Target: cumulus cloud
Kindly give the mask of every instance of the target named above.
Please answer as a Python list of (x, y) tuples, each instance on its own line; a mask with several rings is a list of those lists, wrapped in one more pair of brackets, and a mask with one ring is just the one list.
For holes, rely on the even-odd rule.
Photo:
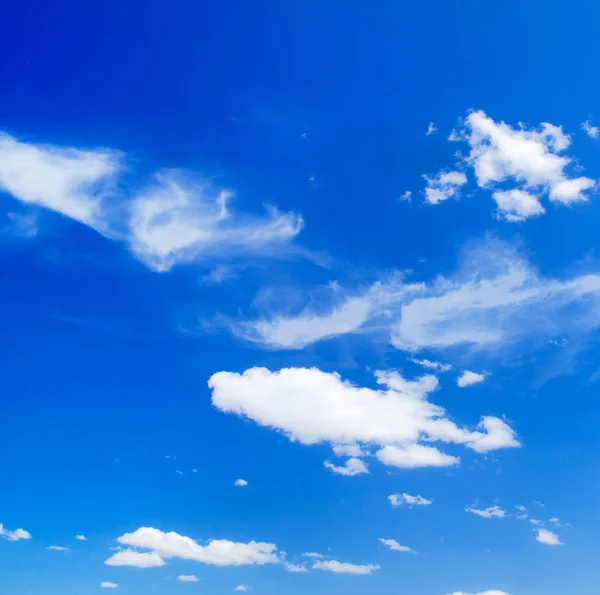
[(24, 142), (0, 131), (0, 189), (22, 202), (47, 208), (95, 229), (107, 237), (126, 243), (139, 260), (155, 271), (167, 271), (178, 264), (201, 260), (206, 261), (247, 255), (277, 257), (300, 252), (290, 244), (302, 229), (303, 219), (295, 213), (284, 213), (268, 205), (262, 218), (231, 209), (232, 191), (214, 186), (213, 180), (180, 170), (162, 170), (154, 175), (152, 182), (136, 184), (144, 189), (138, 192), (118, 191), (118, 176), (124, 169), (125, 156), (120, 152), (107, 149), (82, 149)]
[(115, 583), (106, 581), (104, 581), (100, 583), (100, 587), (102, 588), (106, 588), (111, 589), (118, 588), (119, 585)]
[(394, 494), (387, 497), (393, 507), (404, 506), (402, 505), (413, 506), (426, 506), (432, 504), (432, 500), (423, 497), (419, 495), (414, 496), (406, 493), (400, 494)]
[(450, 198), (458, 196), (461, 187), (467, 184), (467, 179), (465, 174), (460, 171), (451, 171), (449, 172), (440, 172), (437, 176), (433, 177), (423, 176), (426, 182), (425, 195), (426, 202), (433, 204), (437, 204)]
[(390, 549), (394, 551), (401, 552), (410, 552), (414, 551), (409, 547), (404, 545), (399, 544), (396, 540), (392, 539), (386, 539), (380, 538), (377, 540)]
[(290, 572), (295, 573), (306, 573), (310, 571), (305, 567), (305, 566), (288, 562), (285, 562), (284, 565), (285, 569)]
[(15, 530), (11, 530), (5, 529), (1, 522), (0, 524), (0, 537), (11, 541), (28, 540), (32, 538), (31, 534), (27, 531), (21, 528)]
[(509, 222), (521, 222), (527, 219), (539, 216), (545, 213), (545, 210), (537, 196), (529, 192), (517, 189), (494, 192), (492, 196), (498, 207), (498, 217)]
[(280, 561), (277, 554), (277, 549), (275, 544), (252, 541), (248, 543), (244, 543), (212, 539), (204, 546), (200, 545), (191, 538), (172, 532), (166, 533), (151, 527), (142, 527), (132, 533), (124, 534), (117, 539), (118, 543), (137, 549), (150, 550), (150, 553), (140, 553), (134, 550), (119, 552), (105, 562), (110, 565), (125, 565), (146, 567), (164, 565), (164, 559), (175, 558), (190, 560), (212, 565), (223, 566), (276, 563)]
[(353, 476), (363, 474), (368, 474), (369, 470), (363, 461), (357, 458), (349, 458), (343, 466), (337, 466), (329, 461), (324, 461), (324, 466), (333, 472), (333, 473), (345, 476)]
[(465, 509), (466, 511), (484, 518), (504, 518), (506, 515), (506, 511), (498, 506), (494, 505), (485, 509), (479, 509), (472, 507), (468, 507)]
[(81, 534), (75, 536), (75, 539), (81, 541), (86, 541), (87, 539), (87, 537)]
[(559, 538), (558, 534), (546, 529), (540, 528), (535, 531), (537, 532), (536, 539), (539, 542), (546, 545), (554, 546), (563, 545)]
[(600, 129), (597, 127), (592, 125), (589, 121), (588, 119), (581, 124), (581, 128), (585, 131), (587, 135), (594, 139), (596, 139), (600, 137)]
[(486, 381), (486, 376), (481, 374), (466, 370), (465, 370), (457, 380), (457, 386), (462, 388), (468, 386)]
[(335, 573), (345, 574), (366, 575), (370, 575), (374, 571), (380, 569), (380, 566), (368, 564), (369, 565), (359, 565), (348, 563), (344, 563), (334, 560), (328, 561), (320, 561), (313, 564), (313, 569), (323, 570)]
[(244, 479), (236, 479), (234, 483), (234, 486), (239, 487), (245, 487), (249, 485), (249, 483)]
[[(571, 144), (571, 137), (563, 132), (563, 128), (546, 122), (537, 127), (528, 127), (521, 123), (517, 129), (504, 122), (496, 122), (482, 110), (470, 112), (462, 126), (449, 137), (450, 141), (467, 143), (470, 151), (464, 161), (465, 165), (473, 169), (478, 187), (492, 191), (499, 210), (498, 215), (508, 221), (515, 222), (543, 214), (544, 209), (539, 199), (545, 195), (552, 201), (567, 205), (589, 199), (585, 193), (594, 187), (595, 181), (586, 177), (572, 177), (568, 169), (573, 169), (573, 160), (564, 154)], [(587, 126), (583, 124), (584, 130), (595, 128)], [(446, 197), (441, 193), (441, 200)]]
[(194, 575), (179, 575), (178, 578), (179, 581), (188, 583), (189, 582), (197, 582), (200, 580)]
[(166, 563), (162, 557), (158, 554), (153, 552), (149, 553), (139, 552), (129, 549), (127, 549), (116, 553), (105, 561), (105, 564), (111, 566), (129, 566), (141, 568), (160, 567), (165, 565)]
[[(483, 417), (476, 431), (461, 428), (449, 419), (444, 409), (428, 401), (427, 396), (438, 387), (436, 376), (428, 375), (410, 381), (405, 379), (396, 371), (379, 371), (374, 374), (381, 389), (359, 387), (341, 378), (339, 374), (324, 372), (315, 368), (286, 368), (276, 372), (263, 368), (251, 368), (242, 374), (227, 372), (216, 373), (209, 380), (213, 405), (221, 411), (251, 419), (260, 425), (280, 430), (291, 440), (308, 445), (320, 443), (373, 445), (379, 447), (376, 457), (385, 464), (404, 468), (455, 465), (460, 459), (442, 452), (434, 446), (419, 444), (420, 440), (462, 444), (478, 452), (519, 446), (513, 430), (503, 421), (494, 417)], [(361, 468), (358, 462), (352, 462), (345, 469), (349, 472)]]

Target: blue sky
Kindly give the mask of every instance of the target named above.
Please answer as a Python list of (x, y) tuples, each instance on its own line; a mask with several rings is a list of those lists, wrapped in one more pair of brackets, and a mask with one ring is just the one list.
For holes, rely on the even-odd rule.
[(597, 593), (599, 534), (598, 427), (600, 268), (597, 255), (600, 97), (594, 59), (600, 48), (594, 29), (600, 10), (594, 2), (392, 2), (214, 3), (30, 2), (7, 9), (0, 67), (0, 239), (1, 327), (0, 592), (7, 595), (91, 595), (107, 589), (130, 595), (197, 593), (434, 595), (590, 595)]

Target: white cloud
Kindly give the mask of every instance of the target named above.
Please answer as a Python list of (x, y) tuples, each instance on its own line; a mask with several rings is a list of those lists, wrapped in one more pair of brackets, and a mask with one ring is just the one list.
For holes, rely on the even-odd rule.
[(250, 590), (250, 587), (245, 585), (239, 585), (235, 587), (234, 591), (238, 592), (241, 591), (246, 591)]
[(31, 534), (27, 531), (21, 528), (12, 531), (4, 528), (1, 522), (0, 524), (0, 537), (4, 538), (10, 541), (28, 540), (32, 538)]
[(438, 129), (433, 122), (429, 122), (428, 127), (426, 133), (426, 135), (430, 135), (436, 132)]
[(444, 364), (437, 362), (431, 361), (427, 359), (419, 359), (411, 358), (410, 361), (425, 368), (433, 370), (437, 372), (445, 372), (451, 370), (452, 368), (451, 364)]
[(234, 486), (239, 487), (245, 487), (249, 485), (249, 484), (246, 480), (242, 479), (236, 479), (234, 483)]
[(414, 551), (409, 547), (404, 545), (399, 544), (396, 540), (392, 539), (387, 539), (379, 538), (378, 540), (384, 545), (390, 549), (394, 551), (401, 552), (410, 552)]
[(460, 463), (460, 458), (445, 454), (435, 447), (412, 444), (403, 447), (399, 447), (387, 445), (377, 452), (377, 458), (386, 465), (402, 468), (443, 467), (456, 465)]
[(551, 517), (553, 518), (550, 518), (549, 522), (555, 523), (556, 524), (560, 522), (560, 519), (556, 517)]
[(505, 510), (495, 505), (484, 509), (479, 509), (472, 507), (468, 507), (465, 509), (466, 511), (484, 518), (505, 518), (506, 514)]
[(106, 588), (111, 589), (118, 588), (119, 585), (115, 583), (106, 581), (104, 581), (100, 583), (100, 587), (102, 588)]
[(426, 506), (432, 504), (432, 500), (424, 498), (419, 495), (414, 496), (406, 493), (400, 494), (394, 494), (387, 497), (393, 507), (401, 506), (405, 505), (412, 506), (414, 505), (419, 506)]
[(597, 127), (592, 125), (589, 121), (590, 120), (587, 120), (581, 124), (581, 127), (591, 138), (596, 139), (600, 137), (600, 129)]
[(481, 374), (466, 370), (465, 370), (457, 380), (457, 386), (463, 388), (475, 384), (483, 382), (486, 380), (486, 376)]
[(244, 543), (212, 539), (204, 546), (200, 545), (191, 538), (172, 532), (166, 533), (152, 527), (142, 527), (134, 532), (122, 535), (116, 540), (121, 544), (134, 548), (150, 550), (150, 553), (124, 552), (119, 552), (109, 560), (116, 558), (120, 563), (111, 565), (126, 565), (139, 566), (137, 563), (125, 564), (118, 554), (137, 553), (137, 557), (132, 557), (132, 561), (150, 562), (151, 558), (139, 558), (139, 556), (153, 556), (154, 566), (164, 564), (164, 559), (175, 558), (190, 560), (212, 565), (223, 566), (276, 563), (280, 561), (277, 554), (277, 549), (275, 544), (251, 541)]
[(410, 202), (412, 198), (412, 192), (410, 191), (406, 191), (400, 196), (399, 200), (402, 201)]
[(156, 183), (135, 199), (131, 205), (131, 247), (140, 260), (156, 271), (166, 271), (179, 263), (193, 261), (200, 257), (204, 258), (226, 256), (233, 252), (254, 254), (261, 253), (281, 254), (288, 242), (297, 236), (303, 225), (301, 217), (292, 213), (281, 213), (273, 207), (269, 208), (265, 219), (234, 215), (228, 206), (232, 193), (227, 190), (215, 190), (208, 180), (194, 180), (178, 171), (164, 171), (156, 175)]
[(563, 132), (562, 128), (548, 123), (542, 123), (538, 129), (523, 127), (516, 129), (503, 122), (496, 122), (483, 111), (473, 111), (467, 116), (462, 136), (470, 145), (470, 153), (466, 160), (467, 164), (473, 167), (478, 185), (484, 188), (493, 188), (496, 183), (510, 181), (520, 186), (520, 190), (534, 191), (538, 193), (548, 193), (550, 200), (569, 204), (576, 201), (584, 201), (588, 198), (582, 193), (594, 186), (594, 181), (586, 177), (569, 178), (565, 170), (573, 161), (562, 153), (571, 145), (571, 138)]
[(314, 552), (306, 552), (302, 554), (302, 556), (312, 558), (321, 558), (325, 557), (321, 554)]
[(369, 470), (362, 460), (355, 458), (351, 458), (346, 461), (345, 466), (337, 466), (328, 461), (324, 461), (324, 466), (333, 472), (333, 473), (345, 476), (353, 476), (363, 474), (368, 474)]
[(527, 508), (525, 506), (521, 505), (515, 505), (515, 507), (518, 511), (522, 512), (526, 512), (527, 510)]
[(554, 546), (563, 545), (559, 538), (557, 534), (549, 530), (540, 528), (535, 531), (537, 531), (536, 540), (541, 543), (547, 545)]
[(435, 177), (431, 178), (425, 175), (422, 177), (426, 180), (425, 196), (426, 202), (433, 204), (437, 204), (450, 198), (457, 196), (461, 187), (467, 184), (467, 179), (465, 174), (460, 171), (452, 171), (448, 172), (441, 172)]
[(47, 550), (58, 551), (65, 552), (70, 551), (70, 548), (61, 546), (57, 546), (54, 545), (46, 547)]
[(509, 594), (503, 591), (495, 590), (486, 590), (488, 591), (477, 593), (475, 593), (455, 592), (447, 595), (509, 595)]
[(177, 579), (181, 582), (197, 582), (200, 580), (194, 575), (179, 575)]
[(284, 565), (285, 569), (290, 572), (295, 573), (306, 573), (310, 571), (306, 568), (306, 567), (302, 565), (285, 562)]
[(179, 470), (176, 470), (175, 473), (179, 475), (183, 475), (184, 474), (183, 471)]
[(588, 332), (600, 324), (598, 313), (598, 297), (600, 293), (600, 274), (585, 274), (559, 279), (542, 276), (507, 243), (488, 240), (482, 244), (472, 246), (464, 253), (462, 266), (453, 278), (438, 278), (419, 296), (400, 305), (400, 320), (392, 326), (392, 342), (397, 348), (414, 351), (423, 348), (440, 348), (461, 345), (496, 346), (537, 335), (546, 338), (567, 333)]
[(530, 519), (529, 518), (529, 522), (534, 525), (540, 525), (544, 522), (538, 519), (532, 519), (534, 518)]
[(504, 219), (509, 222), (521, 222), (527, 219), (539, 216), (545, 213), (545, 210), (537, 196), (529, 192), (517, 189), (494, 192), (492, 196), (498, 207), (498, 217)]
[(313, 564), (313, 569), (317, 569), (336, 573), (340, 573), (360, 575), (370, 575), (374, 571), (380, 569), (380, 566), (376, 565), (357, 565), (349, 563), (344, 563), (333, 560), (328, 561), (320, 561)]
[(419, 444), (419, 441), (438, 441), (461, 444), (478, 452), (486, 452), (500, 448), (520, 446), (512, 429), (503, 421), (494, 417), (482, 417), (478, 430), (472, 431), (460, 427), (449, 419), (444, 409), (428, 401), (427, 396), (438, 387), (436, 376), (427, 375), (412, 381), (406, 380), (396, 371), (379, 371), (375, 373), (377, 383), (383, 388), (377, 390), (365, 387), (358, 387), (334, 373), (327, 373), (315, 368), (286, 368), (274, 373), (265, 368), (251, 368), (242, 374), (226, 372), (215, 373), (209, 380), (213, 405), (224, 412), (250, 418), (260, 425), (280, 430), (290, 439), (307, 445), (319, 443), (378, 445), (380, 449), (375, 456), (385, 464), (403, 467), (444, 466), (457, 464), (459, 459), (444, 453), (432, 446)]
[(22, 202), (41, 206), (52, 210), (102, 231), (105, 226), (103, 208), (103, 202), (111, 192), (117, 174), (122, 168), (122, 155), (117, 152), (104, 149), (86, 150), (22, 142), (5, 133), (0, 133), (0, 188)]
[(124, 550), (118, 552), (106, 560), (104, 564), (111, 566), (131, 566), (141, 568), (160, 567), (165, 565), (166, 563), (159, 554), (153, 552), (149, 553), (143, 553), (132, 550)]
[(75, 539), (81, 541), (86, 541), (87, 539), (87, 537), (81, 534), (75, 536)]
[(332, 448), (335, 455), (341, 457), (346, 456), (356, 458), (364, 457), (366, 454), (361, 447), (357, 444), (334, 444)]

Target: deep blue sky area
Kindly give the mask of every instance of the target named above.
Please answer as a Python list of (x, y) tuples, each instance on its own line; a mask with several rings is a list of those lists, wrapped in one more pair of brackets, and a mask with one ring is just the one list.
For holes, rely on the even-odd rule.
[(124, 595), (221, 594), (247, 590), (258, 595), (363, 595), (595, 595), (600, 578), (599, 456), (600, 256), (598, 248), (600, 159), (599, 3), (589, 2), (446, 1), (162, 2), (4, 2), (0, 55), (0, 590), (3, 595), (92, 595), (111, 588)]

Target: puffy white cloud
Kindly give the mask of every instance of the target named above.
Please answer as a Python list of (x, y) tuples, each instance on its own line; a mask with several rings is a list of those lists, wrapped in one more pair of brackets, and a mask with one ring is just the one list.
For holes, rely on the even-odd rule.
[(544, 522), (538, 519), (532, 519), (534, 518), (530, 519), (529, 518), (529, 522), (534, 525), (540, 525)]
[(48, 550), (64, 552), (70, 551), (70, 548), (66, 547), (60, 546), (51, 545), (46, 548)]
[(349, 458), (343, 466), (337, 466), (329, 461), (324, 461), (324, 466), (336, 474), (347, 476), (353, 476), (363, 474), (368, 474), (369, 470), (363, 461), (357, 458)]
[(234, 486), (239, 487), (245, 487), (249, 485), (249, 483), (244, 479), (236, 479), (234, 483)]
[(473, 166), (479, 186), (486, 187), (493, 183), (512, 180), (526, 189), (534, 189), (549, 193), (550, 199), (568, 204), (575, 201), (587, 200), (581, 192), (594, 186), (593, 180), (582, 177), (570, 180), (565, 172), (566, 167), (571, 163), (571, 159), (562, 154), (571, 144), (571, 138), (563, 132), (562, 128), (548, 123), (542, 123), (539, 129), (514, 128), (503, 122), (497, 123), (482, 111), (472, 111), (465, 121), (467, 139), (471, 150), (467, 161)]
[(425, 196), (426, 202), (433, 204), (437, 204), (450, 198), (457, 196), (461, 187), (467, 184), (467, 179), (465, 174), (460, 171), (452, 171), (448, 172), (441, 172), (436, 176), (432, 178), (425, 175), (422, 177), (426, 180)]
[(557, 534), (547, 529), (540, 528), (535, 531), (537, 531), (536, 540), (540, 543), (548, 545), (553, 546), (563, 545), (559, 538)]
[(428, 127), (426, 133), (427, 136), (432, 134), (436, 132), (438, 129), (433, 122), (429, 122)]
[(290, 572), (295, 573), (306, 573), (310, 571), (305, 567), (305, 566), (288, 562), (285, 562), (284, 565), (285, 569)]
[(313, 564), (313, 569), (316, 569), (338, 573), (361, 575), (370, 575), (374, 571), (380, 569), (380, 566), (376, 565), (357, 565), (349, 563), (344, 563), (334, 560), (328, 561), (320, 561)]
[(87, 537), (81, 534), (75, 536), (75, 539), (81, 541), (86, 541), (87, 539)]
[(486, 376), (481, 374), (466, 370), (465, 370), (457, 380), (457, 386), (462, 388), (468, 386), (486, 381)]
[(242, 591), (246, 591), (250, 590), (250, 587), (245, 585), (239, 585), (235, 587), (234, 591), (238, 592)]
[(302, 554), (302, 556), (312, 558), (322, 558), (324, 557), (322, 554), (314, 552), (306, 552)]
[(235, 216), (228, 206), (232, 193), (227, 190), (215, 190), (207, 180), (194, 180), (180, 172), (164, 171), (156, 175), (156, 183), (135, 199), (131, 205), (131, 225), (130, 244), (135, 254), (152, 269), (159, 271), (169, 270), (177, 263), (193, 261), (201, 256), (205, 258), (226, 255), (232, 252), (251, 253), (280, 252), (302, 229), (302, 218), (292, 213), (281, 213), (271, 206), (266, 217), (262, 219), (245, 216)]
[(479, 509), (472, 507), (468, 507), (465, 509), (466, 511), (484, 518), (504, 518), (506, 515), (506, 511), (498, 506), (494, 505), (485, 509)]
[(364, 452), (360, 445), (356, 444), (334, 444), (332, 448), (335, 455), (340, 457), (345, 456), (356, 458), (364, 457), (367, 453)]
[(423, 497), (419, 495), (414, 496), (406, 493), (400, 494), (394, 494), (387, 497), (393, 507), (401, 506), (405, 505), (412, 506), (414, 505), (419, 506), (426, 506), (432, 504), (432, 500)]
[(452, 365), (448, 364), (444, 364), (437, 362), (431, 361), (427, 359), (419, 359), (411, 358), (410, 361), (425, 368), (433, 370), (437, 372), (444, 372), (448, 371), (452, 369)]
[(158, 554), (153, 552), (147, 553), (134, 551), (136, 550), (127, 549), (116, 553), (105, 561), (105, 564), (111, 566), (131, 566), (141, 568), (160, 567), (165, 565), (166, 563), (162, 557)]
[(403, 552), (410, 552), (414, 551), (409, 547), (404, 545), (399, 544), (396, 540), (392, 539), (388, 539), (378, 538), (379, 542), (386, 546), (390, 549), (394, 551)]
[[(154, 561), (161, 561), (164, 565), (164, 559), (175, 558), (190, 560), (212, 565), (223, 566), (276, 563), (280, 561), (277, 554), (277, 549), (274, 544), (254, 541), (247, 543), (234, 542), (227, 540), (210, 540), (206, 546), (200, 545), (191, 538), (172, 532), (166, 533), (151, 527), (142, 527), (134, 532), (122, 535), (117, 540), (120, 544), (140, 549), (151, 550), (148, 554), (138, 553), (138, 556), (155, 556)], [(116, 557), (120, 562), (124, 557), (118, 558), (120, 554), (137, 552), (118, 552), (111, 560)], [(119, 565), (140, 565), (122, 563)], [(133, 561), (140, 560), (134, 556)], [(163, 565), (158, 563), (149, 565)]]
[(581, 124), (581, 127), (591, 138), (596, 139), (600, 137), (600, 129), (597, 127), (592, 125), (589, 121), (590, 120), (587, 120)]
[(412, 197), (412, 192), (410, 191), (406, 191), (400, 196), (399, 200), (402, 201), (410, 202)]
[(179, 575), (177, 579), (181, 582), (197, 582), (200, 580), (194, 575)]
[(31, 534), (27, 531), (21, 528), (16, 529), (12, 531), (4, 528), (1, 522), (0, 525), (0, 537), (4, 538), (10, 541), (28, 540), (32, 538)]
[(103, 208), (103, 202), (111, 192), (117, 174), (122, 166), (122, 155), (117, 152), (104, 149), (92, 150), (83, 150), (56, 146), (22, 142), (6, 133), (0, 133), (0, 188), (22, 202), (44, 207), (91, 226), (101, 231), (105, 226)]
[(100, 583), (100, 587), (103, 588), (113, 589), (118, 588), (119, 585), (115, 583), (106, 581), (104, 581)]
[(494, 192), (492, 196), (498, 207), (498, 217), (504, 219), (509, 222), (521, 222), (534, 217), (544, 214), (545, 210), (537, 196), (529, 192), (517, 189)]
[[(227, 372), (216, 373), (209, 380), (213, 405), (224, 412), (250, 418), (260, 425), (283, 431), (288, 438), (308, 445), (317, 443), (378, 445), (380, 449), (375, 456), (385, 464), (402, 467), (444, 466), (457, 464), (459, 459), (444, 453), (432, 446), (419, 444), (419, 441), (438, 441), (462, 444), (478, 452), (485, 452), (499, 448), (520, 446), (512, 430), (504, 421), (494, 417), (484, 417), (474, 432), (458, 426), (448, 418), (444, 409), (428, 401), (426, 396), (438, 387), (436, 376), (427, 375), (412, 381), (406, 380), (396, 371), (379, 371), (375, 373), (377, 383), (384, 388), (377, 390), (365, 387), (358, 387), (334, 373), (327, 373), (315, 368), (286, 368), (274, 373), (265, 368), (251, 368), (242, 374)], [(348, 469), (359, 467), (354, 461)]]
[(555, 523), (556, 524), (560, 522), (560, 519), (556, 517), (553, 517), (549, 519), (549, 522)]

